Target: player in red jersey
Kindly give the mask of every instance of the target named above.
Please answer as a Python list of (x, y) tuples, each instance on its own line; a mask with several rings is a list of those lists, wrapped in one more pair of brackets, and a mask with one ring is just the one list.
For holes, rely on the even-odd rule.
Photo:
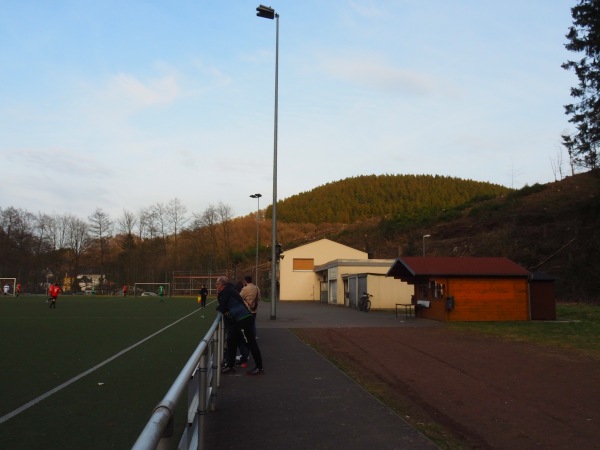
[(56, 308), (56, 301), (58, 296), (61, 291), (60, 287), (55, 283), (54, 283), (49, 287), (48, 292), (50, 296), (49, 300), (50, 304), (49, 303), (49, 308)]

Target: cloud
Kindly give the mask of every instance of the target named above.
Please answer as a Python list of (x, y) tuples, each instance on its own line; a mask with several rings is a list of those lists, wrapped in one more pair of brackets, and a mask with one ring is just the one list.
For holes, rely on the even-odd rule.
[(405, 92), (422, 95), (430, 94), (436, 89), (437, 81), (430, 76), (414, 71), (390, 66), (385, 62), (373, 56), (361, 56), (350, 58), (328, 58), (322, 62), (322, 68), (330, 76), (364, 87), (382, 91)]
[(182, 95), (182, 90), (177, 81), (173, 75), (167, 75), (161, 78), (151, 79), (145, 82), (145, 83), (128, 74), (117, 74), (109, 79), (106, 87), (104, 90), (107, 97), (114, 100), (125, 101), (135, 108), (145, 108), (150, 106), (170, 104)]
[(23, 148), (13, 152), (7, 152), (6, 158), (10, 162), (20, 166), (27, 167), (29, 171), (38, 171), (42, 173), (50, 171), (55, 171), (63, 176), (70, 174), (75, 175), (79, 174), (85, 176), (92, 168), (105, 174), (113, 173), (111, 167), (88, 153), (80, 152), (62, 148)]

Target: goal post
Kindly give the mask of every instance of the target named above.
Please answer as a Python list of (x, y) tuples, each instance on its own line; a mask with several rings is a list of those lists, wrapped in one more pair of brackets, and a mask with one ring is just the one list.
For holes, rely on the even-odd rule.
[(141, 283), (134, 283), (134, 287), (133, 292), (134, 297), (142, 296), (146, 292), (155, 294), (159, 296), (159, 292), (161, 285), (164, 290), (164, 296), (169, 297), (171, 294), (171, 283), (149, 283), (143, 282)]
[(16, 296), (16, 278), (14, 278), (0, 277), (0, 293), (1, 295), (5, 295), (5, 286), (9, 286), (8, 292), (6, 295), (12, 296)]

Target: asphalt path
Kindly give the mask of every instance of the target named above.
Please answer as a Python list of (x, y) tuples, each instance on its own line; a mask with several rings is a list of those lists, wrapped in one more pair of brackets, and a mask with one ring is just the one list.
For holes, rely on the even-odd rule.
[(366, 313), (344, 307), (311, 302), (284, 302), (277, 305), (274, 320), (268, 303), (261, 304), (257, 321), (257, 332), (264, 361), (265, 375), (247, 376), (244, 369), (238, 369), (235, 374), (222, 376), (217, 398), (217, 410), (208, 414), (206, 424), (206, 448), (231, 449), (245, 448), (276, 449), (385, 449), (437, 449), (438, 447), (413, 428), (398, 415), (348, 377), (344, 373), (299, 339), (290, 329), (296, 328), (401, 327), (439, 326), (437, 322), (405, 317), (394, 313), (373, 311)]

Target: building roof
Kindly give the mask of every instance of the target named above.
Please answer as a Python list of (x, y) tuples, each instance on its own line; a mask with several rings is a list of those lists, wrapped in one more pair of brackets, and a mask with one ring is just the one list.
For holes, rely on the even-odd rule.
[(336, 267), (351, 266), (372, 267), (389, 267), (393, 264), (395, 260), (391, 259), (336, 259), (320, 265), (314, 267), (314, 271), (317, 272), (327, 270)]
[(508, 259), (504, 257), (433, 257), (425, 256), (423, 257), (407, 257), (397, 258), (388, 272), (386, 276), (391, 276), (404, 280), (412, 279), (418, 277), (451, 276), (449, 277), (526, 277), (530, 275), (529, 271)]
[(360, 258), (361, 257), (367, 258), (367, 253), (349, 246), (324, 238), (323, 238), (289, 249), (285, 248), (284, 250), (286, 254), (299, 253), (304, 253), (312, 255), (317, 251), (321, 251), (322, 248), (331, 249), (335, 249), (336, 252), (344, 251), (344, 253), (350, 252)]

